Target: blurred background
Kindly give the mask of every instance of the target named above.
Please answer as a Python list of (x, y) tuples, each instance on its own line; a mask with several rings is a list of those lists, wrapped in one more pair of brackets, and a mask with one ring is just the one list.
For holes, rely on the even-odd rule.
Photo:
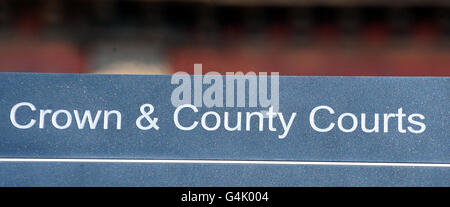
[(0, 0), (0, 72), (108, 73), (137, 74), (170, 74), (177, 71), (193, 72), (193, 63), (203, 63), (203, 72), (216, 71), (223, 73), (235, 71), (278, 72), (283, 75), (436, 76), (450, 76), (450, 0), (175, 0)]

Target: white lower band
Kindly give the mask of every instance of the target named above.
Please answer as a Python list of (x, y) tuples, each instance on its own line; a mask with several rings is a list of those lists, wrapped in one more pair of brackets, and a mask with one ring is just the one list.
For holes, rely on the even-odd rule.
[(256, 160), (205, 160), (183, 159), (108, 159), (86, 158), (13, 158), (0, 158), (0, 162), (55, 162), (78, 163), (145, 163), (174, 164), (233, 164), (256, 165), (312, 165), (335, 166), (380, 166), (403, 167), (437, 167), (450, 168), (450, 164), (446, 163), (422, 163), (388, 162), (345, 162), (323, 161), (278, 161)]

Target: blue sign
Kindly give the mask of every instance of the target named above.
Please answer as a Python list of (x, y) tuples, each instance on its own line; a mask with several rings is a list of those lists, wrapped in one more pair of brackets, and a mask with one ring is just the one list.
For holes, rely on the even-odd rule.
[(45, 74), (2, 73), (0, 79), (0, 186), (7, 186), (450, 186), (450, 105), (450, 79), (446, 77), (306, 77), (262, 76), (188, 76)]

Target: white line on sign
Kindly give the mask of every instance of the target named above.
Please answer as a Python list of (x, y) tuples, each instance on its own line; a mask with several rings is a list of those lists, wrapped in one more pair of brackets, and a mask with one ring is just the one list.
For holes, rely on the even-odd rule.
[(60, 162), (83, 163), (158, 163), (165, 164), (163, 163), (184, 164), (236, 164), (259, 165), (317, 165), (340, 166), (380, 166), (403, 167), (439, 167), (450, 168), (450, 164), (446, 163), (422, 163), (382, 162), (344, 162), (322, 161), (278, 161), (256, 160), (200, 160), (178, 159), (102, 159), (80, 158), (11, 158), (0, 158), (0, 162)]

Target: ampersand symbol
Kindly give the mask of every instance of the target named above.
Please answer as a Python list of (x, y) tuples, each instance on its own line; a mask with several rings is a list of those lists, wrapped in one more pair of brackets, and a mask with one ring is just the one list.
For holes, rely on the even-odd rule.
[[(144, 104), (140, 107), (140, 111), (142, 115), (138, 117), (136, 121), (136, 125), (139, 129), (146, 130), (153, 128), (157, 130), (159, 129), (159, 125), (158, 127), (157, 124), (158, 118), (153, 118), (153, 120), (150, 116), (150, 114), (152, 114), (154, 110), (154, 107), (150, 104)], [(148, 126), (143, 126), (142, 123), (142, 119), (144, 119), (145, 118), (149, 124)], [(147, 112), (146, 108), (150, 108), (149, 109)]]

